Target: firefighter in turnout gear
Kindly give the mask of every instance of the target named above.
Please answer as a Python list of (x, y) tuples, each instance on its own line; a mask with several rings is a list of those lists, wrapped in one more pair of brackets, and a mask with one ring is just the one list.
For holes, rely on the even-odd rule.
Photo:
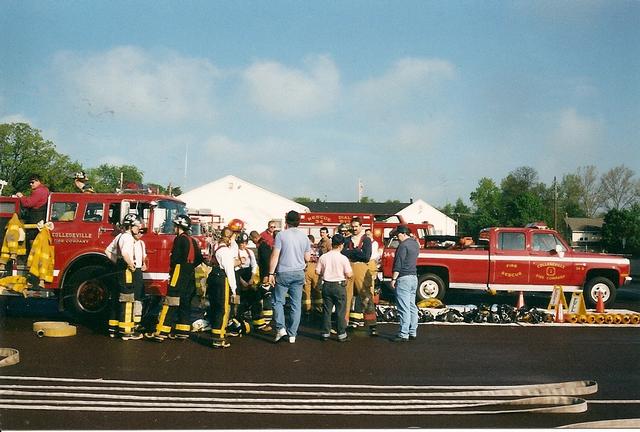
[(142, 278), (142, 270), (136, 266), (135, 253), (135, 237), (140, 231), (141, 223), (135, 214), (127, 214), (123, 220), (124, 231), (115, 238), (107, 249), (115, 256), (118, 273), (118, 289), (112, 299), (112, 309), (109, 321), (109, 336), (114, 337), (118, 336), (123, 340), (135, 340), (140, 339), (144, 336), (135, 330), (134, 315), (135, 292), (143, 290), (139, 285), (143, 283)]
[(371, 336), (377, 336), (376, 323), (376, 311), (374, 301), (374, 292), (373, 279), (369, 267), (369, 263), (372, 253), (372, 243), (370, 238), (366, 236), (359, 217), (354, 217), (351, 222), (351, 229), (352, 233), (342, 252), (350, 260), (353, 272), (353, 307), (348, 301), (347, 306), (351, 310), (349, 313), (349, 324), (352, 326), (362, 326), (367, 325)]
[(208, 317), (211, 326), (212, 338), (212, 347), (217, 348), (226, 348), (231, 345), (226, 339), (226, 333), (231, 311), (230, 302), (239, 303), (236, 294), (237, 289), (235, 269), (240, 263), (237, 253), (231, 246), (235, 242), (236, 233), (226, 226), (222, 231), (220, 240), (214, 247), (211, 254), (211, 263), (212, 269), (207, 279), (207, 295), (210, 305)]
[[(271, 327), (267, 324), (263, 315), (262, 304), (263, 290), (259, 289), (258, 285), (260, 280), (257, 261), (254, 252), (247, 247), (249, 238), (245, 233), (241, 233), (235, 240), (239, 247), (238, 255), (241, 263), (236, 269), (236, 280), (240, 295), (241, 300), (236, 315), (236, 319), (242, 324), (248, 312), (251, 316), (251, 325), (255, 328), (263, 332), (271, 332)], [(241, 328), (247, 329), (246, 325)]]
[(195, 268), (204, 261), (197, 241), (189, 236), (191, 221), (187, 215), (178, 215), (173, 221), (176, 235), (173, 245), (170, 258), (170, 270), (168, 291), (163, 301), (155, 333), (145, 335), (160, 342), (167, 338), (174, 339), (188, 339), (191, 329), (191, 301), (195, 293)]

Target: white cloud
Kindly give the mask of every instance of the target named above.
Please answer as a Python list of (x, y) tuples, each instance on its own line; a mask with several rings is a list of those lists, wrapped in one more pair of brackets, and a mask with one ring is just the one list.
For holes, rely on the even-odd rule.
[(133, 46), (114, 47), (110, 51), (83, 56), (70, 52), (61, 52), (56, 55), (54, 61), (55, 66), (69, 87), (65, 93), (73, 95), (84, 105), (89, 113), (96, 115), (106, 112), (114, 116), (123, 116), (128, 119), (135, 120), (178, 121), (193, 118), (211, 118), (215, 112), (211, 102), (215, 80), (219, 77), (219, 72), (208, 60), (183, 57), (173, 52), (160, 57)]
[(441, 140), (443, 136), (450, 127), (450, 123), (445, 117), (433, 120), (429, 120), (421, 123), (407, 123), (399, 125), (390, 145), (394, 148), (396, 147), (409, 150), (416, 150), (420, 149), (425, 150), (432, 148)]
[(356, 99), (364, 103), (385, 106), (391, 103), (401, 103), (416, 92), (431, 89), (443, 80), (452, 79), (455, 75), (455, 66), (448, 61), (439, 59), (405, 58), (398, 60), (384, 75), (358, 83), (355, 87), (354, 91)]
[(601, 120), (591, 118), (578, 114), (575, 108), (568, 108), (559, 113), (556, 129), (553, 133), (551, 141), (556, 146), (573, 149), (582, 148), (586, 147), (590, 148), (598, 143), (602, 135), (603, 125)]
[(305, 61), (306, 70), (290, 68), (277, 62), (257, 62), (251, 65), (244, 73), (244, 78), (248, 87), (250, 96), (254, 104), (260, 109), (272, 115), (280, 117), (301, 118), (312, 116), (332, 109), (340, 94), (340, 75), (336, 66), (329, 56), (310, 56)]
[(241, 154), (242, 154), (245, 146), (241, 143), (237, 142), (226, 136), (219, 135), (215, 135), (209, 137), (204, 143), (204, 148), (211, 156), (224, 157)]

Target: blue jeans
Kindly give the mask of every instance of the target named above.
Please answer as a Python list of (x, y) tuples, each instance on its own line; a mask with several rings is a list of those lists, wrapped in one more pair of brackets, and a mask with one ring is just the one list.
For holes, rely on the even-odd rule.
[(399, 277), (396, 282), (396, 299), (400, 324), (400, 330), (398, 336), (404, 338), (417, 335), (418, 313), (418, 309), (415, 302), (417, 289), (417, 276), (413, 275)]
[[(287, 335), (296, 337), (300, 321), (301, 314), (302, 294), (305, 277), (305, 273), (302, 269), (301, 271), (282, 272), (276, 273), (276, 284), (274, 288), (273, 305), (273, 319), (276, 331), (285, 328), (285, 321), (288, 321), (288, 326), (286, 327)], [(286, 295), (289, 295), (288, 303), (290, 307), (289, 316), (285, 318), (284, 307), (287, 300)]]

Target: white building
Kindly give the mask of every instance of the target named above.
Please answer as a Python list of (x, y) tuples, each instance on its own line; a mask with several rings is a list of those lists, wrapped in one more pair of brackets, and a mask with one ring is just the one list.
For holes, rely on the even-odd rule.
[(262, 188), (232, 175), (229, 175), (184, 193), (177, 197), (187, 204), (187, 207), (195, 209), (209, 209), (215, 214), (220, 215), (225, 223), (234, 218), (238, 218), (244, 221), (247, 232), (254, 230), (261, 232), (266, 228), (269, 220), (278, 220), (283, 228), (285, 214), (292, 209), (301, 213), (308, 212), (308, 208), (291, 200)]

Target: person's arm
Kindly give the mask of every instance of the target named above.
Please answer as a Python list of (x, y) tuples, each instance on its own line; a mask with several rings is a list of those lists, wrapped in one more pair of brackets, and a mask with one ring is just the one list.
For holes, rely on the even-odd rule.
[(22, 206), (28, 208), (39, 208), (45, 205), (47, 201), (48, 197), (48, 191), (43, 187), (38, 187), (34, 190), (33, 190), (30, 196), (21, 196), (20, 201)]
[[(269, 267), (269, 272), (268, 281), (271, 286), (275, 286), (275, 273), (277, 266), (279, 258), (280, 253), (280, 249), (275, 247), (274, 247), (271, 255)], [(305, 255), (305, 260), (306, 258), (306, 253)]]
[(395, 287), (399, 273), (403, 266), (404, 261), (407, 253), (406, 246), (401, 243), (396, 250), (396, 254), (394, 259), (392, 279), (391, 282), (391, 287), (395, 289)]

